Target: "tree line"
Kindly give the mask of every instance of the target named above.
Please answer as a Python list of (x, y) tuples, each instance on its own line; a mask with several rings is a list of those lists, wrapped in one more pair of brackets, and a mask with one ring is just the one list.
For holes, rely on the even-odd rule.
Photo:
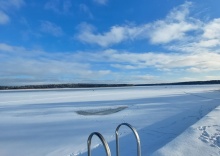
[(166, 83), (148, 84), (97, 84), (81, 83), (63, 84), (52, 84), (36, 85), (32, 85), (14, 86), (0, 86), (0, 90), (4, 90), (19, 89), (44, 89), (61, 88), (87, 88), (104, 87), (118, 87), (135, 86), (149, 86), (174, 85), (197, 85), (214, 84), (220, 84), (220, 80), (212, 80), (208, 81), (194, 81), (184, 82)]

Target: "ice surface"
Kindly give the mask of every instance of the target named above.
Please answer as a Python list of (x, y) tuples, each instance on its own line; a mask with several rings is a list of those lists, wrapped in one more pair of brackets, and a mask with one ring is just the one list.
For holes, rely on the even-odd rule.
[[(86, 141), (91, 132), (98, 131), (103, 135), (109, 144), (113, 156), (115, 155), (115, 137), (114, 132), (117, 125), (123, 122), (127, 122), (136, 127), (140, 135), (142, 146), (142, 156), (148, 156), (161, 149), (171, 142), (191, 126), (196, 123), (215, 108), (219, 106), (220, 92), (219, 93), (220, 85), (196, 85), (194, 86), (166, 86), (144, 87), (101, 88), (89, 89), (66, 89), (19, 91), (0, 91), (0, 155), (3, 156), (19, 155), (24, 156), (70, 156), (74, 155), (83, 156), (87, 155), (87, 148)], [(198, 135), (196, 139), (198, 144), (204, 144), (203, 148), (207, 148), (215, 154), (219, 147), (219, 127), (213, 126), (220, 124), (213, 120), (213, 124), (207, 123), (198, 125), (194, 129)], [(136, 146), (134, 136), (125, 128), (120, 128), (120, 140), (121, 154), (126, 155), (136, 155)], [(92, 155), (105, 155), (99, 140), (95, 138), (92, 142), (93, 151)], [(95, 115), (79, 115), (76, 111), (83, 111), (89, 113), (95, 113)], [(211, 117), (220, 119), (216, 114)], [(191, 144), (184, 144), (186, 147)], [(117, 110), (122, 108), (127, 108), (122, 110)], [(170, 151), (175, 150), (173, 147)], [(165, 150), (168, 154), (169, 150)], [(208, 126), (214, 127), (214, 129), (209, 127)]]

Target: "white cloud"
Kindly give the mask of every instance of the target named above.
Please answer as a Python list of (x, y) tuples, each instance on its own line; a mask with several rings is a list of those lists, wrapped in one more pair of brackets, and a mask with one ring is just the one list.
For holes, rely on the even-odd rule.
[[(185, 82), (190, 81), (198, 81), (198, 78), (196, 77), (184, 77), (180, 79), (181, 82), (184, 81), (182, 82), (187, 81)], [(201, 76), (199, 80), (200, 81), (204, 80)], [(209, 80), (210, 80), (210, 79), (209, 78)]]
[(158, 44), (162, 43), (162, 44), (177, 40), (181, 40), (185, 37), (185, 33), (192, 30), (196, 29), (196, 26), (193, 25), (186, 22), (172, 23), (167, 23), (163, 21), (157, 21), (153, 26), (152, 32), (149, 33), (150, 39), (150, 41), (154, 44)]
[(141, 67), (128, 64), (111, 64), (112, 67), (126, 70), (135, 69), (141, 68)]
[(188, 68), (187, 71), (191, 72), (198, 73), (202, 72), (202, 69), (197, 67), (190, 67), (192, 68)]
[(41, 31), (47, 33), (48, 33), (54, 36), (59, 37), (57, 36), (62, 36), (64, 33), (61, 27), (60, 27), (55, 24), (48, 21), (43, 21), (41, 24)]
[(111, 67), (121, 70), (126, 71), (135, 71), (152, 69), (159, 72), (170, 72), (174, 73), (179, 72), (188, 73), (186, 72), (196, 73), (200, 72), (201, 73), (207, 73), (213, 71), (220, 72), (220, 53), (205, 52), (195, 53), (168, 53), (160, 52), (162, 53), (154, 52), (144, 52), (140, 53), (132, 52), (120, 51), (109, 49), (101, 52), (97, 52), (93, 53), (86, 52), (80, 53), (77, 58), (79, 60), (85, 60), (85, 56), (87, 61), (95, 63), (99, 62), (107, 64)]
[[(162, 64), (167, 64), (173, 56), (173, 54), (158, 53), (148, 52), (143, 53), (127, 52), (112, 50), (107, 50), (100, 54), (99, 53), (99, 57), (102, 57), (111, 62), (115, 62), (115, 64), (112, 64), (112, 66), (122, 68), (123, 68), (124, 65), (124, 69), (138, 69), (152, 67), (156, 67), (161, 65)], [(99, 58), (97, 59), (101, 59), (103, 58)], [(118, 63), (120, 63), (120, 67), (119, 65)]]
[(14, 48), (11, 46), (4, 43), (0, 43), (0, 51), (8, 52), (12, 52)]
[(174, 69), (176, 68), (183, 69), (190, 72), (200, 72), (220, 71), (220, 54), (211, 53), (207, 52), (203, 52), (199, 54), (182, 54), (174, 56), (169, 62), (161, 65), (167, 68)]
[(9, 23), (10, 21), (10, 19), (8, 15), (1, 11), (0, 12), (0, 24), (3, 24), (1, 25)]
[(218, 46), (220, 46), (220, 18), (217, 18), (212, 20), (208, 23), (204, 23), (204, 27), (202, 29), (203, 33), (200, 38), (198, 42), (198, 43), (195, 44), (196, 46), (201, 47), (210, 48)]
[(107, 32), (99, 33), (93, 26), (84, 23), (84, 25), (80, 27), (80, 31), (76, 37), (79, 40), (86, 43), (98, 45), (102, 47), (108, 47), (126, 41), (130, 40), (131, 41), (147, 39), (153, 44), (163, 44), (163, 46), (169, 50), (173, 50), (185, 52), (191, 52), (196, 53), (202, 52), (213, 51), (213, 47), (217, 49), (220, 45), (220, 18), (213, 19), (208, 22), (204, 22), (198, 19), (190, 17), (190, 8), (193, 4), (191, 2), (187, 2), (182, 5), (173, 9), (164, 19), (156, 21), (151, 23), (147, 23), (142, 25), (132, 25), (116, 26), (112, 26)]
[(204, 29), (204, 32), (203, 37), (209, 39), (220, 39), (220, 18), (216, 18), (218, 19), (215, 19), (211, 21), (207, 24), (205, 25), (203, 29)]
[[(95, 51), (91, 52), (87, 51), (77, 52), (70, 52), (50, 53), (40, 50), (29, 50), (23, 47), (12, 46), (4, 43), (0, 43), (0, 53), (1, 55), (0, 60), (5, 66), (0, 66), (0, 74), (1, 72), (0, 80), (8, 78), (8, 83), (17, 79), (19, 82), (23, 77), (28, 82), (45, 82), (54, 81), (63, 83), (70, 82), (92, 82), (96, 83), (100, 82), (107, 83), (152, 83), (177, 81), (181, 81), (182, 79), (173, 78), (173, 75), (180, 75), (180, 77), (190, 77), (190, 75), (198, 75), (203, 74), (207, 76), (219, 76), (220, 70), (220, 53), (201, 52), (200, 55), (191, 53), (169, 53), (141, 52), (143, 53), (121, 51), (110, 49), (99, 52), (100, 51)], [(153, 74), (148, 74), (149, 68), (152, 73), (159, 73), (157, 77)], [(210, 72), (216, 73), (211, 75)], [(4, 81), (0, 81), (1, 85)]]
[(158, 78), (158, 76), (155, 76), (147, 74), (145, 75), (139, 75), (133, 76), (133, 77), (142, 81), (146, 81), (147, 79), (147, 81), (151, 80), (152, 81), (156, 81), (154, 80)]
[[(89, 62), (87, 63), (77, 59), (77, 54), (65, 53), (65, 55), (62, 53), (49, 53), (44, 51), (34, 50), (29, 50), (23, 47), (18, 47), (9, 45), (4, 43), (0, 43), (0, 52), (1, 56), (0, 59), (1, 63), (4, 63), (4, 67), (0, 65), (0, 72), (2, 73), (0, 77), (0, 85), (5, 85), (3, 81), (7, 78), (7, 83), (10, 84), (10, 82), (16, 80), (24, 82), (45, 82), (51, 83), (56, 82), (67, 83), (71, 82), (73, 83), (86, 82), (90, 82), (90, 80), (104, 80), (105, 76), (111, 74), (111, 71), (107, 69), (92, 69), (92, 68)], [(48, 80), (54, 81), (52, 82), (48, 82)]]
[(182, 40), (186, 35), (186, 33), (194, 30), (198, 29), (199, 25), (200, 25), (199, 21), (189, 17), (189, 9), (192, 4), (193, 3), (187, 2), (182, 5), (178, 7), (173, 9), (167, 16), (164, 20), (160, 20), (155, 22), (151, 24), (151, 30), (149, 33), (150, 41), (154, 44), (158, 44), (163, 43), (161, 44), (167, 43), (178, 40)]
[(94, 2), (99, 4), (103, 5), (107, 4), (108, 0), (93, 0)]
[(208, 80), (220, 80), (220, 76), (216, 76), (214, 75), (212, 76), (205, 76), (205, 79)]
[(201, 40), (200, 40), (197, 45), (199, 47), (208, 47), (206, 48), (210, 47), (214, 47), (218, 45), (220, 45), (220, 40), (218, 39), (210, 39), (204, 40), (205, 39)]
[(220, 76), (214, 76), (216, 75), (210, 76), (208, 76), (200, 75), (198, 80), (198, 77), (193, 75), (194, 76), (184, 77), (179, 80), (182, 81), (200, 81), (215, 80), (219, 80), (220, 78)]
[(141, 38), (146, 38), (147, 31), (149, 30), (149, 25), (143, 25), (138, 27), (126, 26), (115, 26), (111, 27), (109, 32), (102, 33), (94, 33), (95, 31), (94, 27), (88, 24), (84, 23), (80, 25), (80, 33), (75, 37), (81, 41), (92, 44), (96, 44), (103, 47), (108, 47), (108, 46), (123, 42), (123, 41), (136, 39)]
[(165, 19), (156, 21), (152, 23), (147, 23), (142, 25), (136, 26), (124, 25), (126, 26), (112, 26), (108, 32), (101, 33), (97, 33), (93, 30), (89, 29), (84, 29), (85, 27), (82, 28), (80, 32), (77, 36), (77, 38), (81, 41), (92, 44), (96, 44), (103, 47), (107, 47), (116, 44), (120, 43), (127, 40), (149, 39), (151, 43), (156, 44), (160, 44), (169, 43), (173, 41), (183, 40), (182, 39), (187, 36), (185, 34), (191, 31), (197, 30), (200, 25), (199, 21), (188, 17), (189, 15), (189, 8), (191, 5), (191, 3), (187, 2), (186, 3), (174, 9), (169, 13)]
[(215, 53), (220, 53), (219, 49), (220, 45), (220, 18), (214, 18), (216, 19), (212, 19), (209, 21), (204, 22), (200, 21), (200, 27), (198, 27), (198, 31), (199, 33), (194, 34), (190, 36), (188, 36), (188, 40), (181, 41), (181, 40), (177, 43), (172, 45), (168, 45), (167, 48), (171, 50), (176, 50), (184, 52), (196, 53), (207, 52), (207, 51)]
[[(81, 33), (77, 36), (78, 39), (84, 42), (86, 42), (92, 44), (97, 44), (103, 47), (107, 47), (107, 46), (121, 42), (126, 38), (127, 38), (127, 29), (123, 27), (122, 27), (115, 26), (111, 28), (110, 32), (107, 32), (103, 34), (93, 34), (92, 30), (87, 28), (87, 29), (82, 29)], [(85, 26), (83, 27), (85, 28)]]
[[(165, 68), (167, 72), (168, 71), (182, 71), (197, 72), (201, 72), (220, 71), (220, 54), (213, 53), (207, 52), (200, 53), (199, 56), (197, 53), (193, 54), (185, 53), (181, 54), (180, 52), (179, 54), (173, 53), (153, 53), (149, 52), (138, 54), (139, 53), (124, 52), (111, 50), (107, 50), (97, 55), (99, 56), (94, 58), (96, 58), (96, 60), (104, 60), (111, 63), (111, 66), (119, 69), (130, 70), (136, 69), (134, 70), (150, 68), (156, 69), (159, 71), (164, 71)], [(90, 55), (90, 57), (94, 57), (92, 56)]]

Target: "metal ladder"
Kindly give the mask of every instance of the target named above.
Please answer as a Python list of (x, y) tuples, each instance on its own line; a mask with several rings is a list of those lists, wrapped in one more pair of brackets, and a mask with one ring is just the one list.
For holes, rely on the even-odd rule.
[(103, 136), (98, 132), (93, 132), (93, 134), (92, 132), (88, 138), (87, 143), (88, 152), (88, 156), (91, 156), (91, 142), (92, 138), (94, 135), (98, 136), (98, 137), (102, 142), (103, 146), (104, 145), (107, 156), (111, 156), (111, 152), (107, 142), (105, 140)]
[[(136, 138), (137, 146), (137, 155), (140, 156), (141, 156), (141, 147), (140, 138), (137, 131), (134, 127), (127, 123), (121, 123), (121, 124), (117, 126), (115, 133), (116, 137), (116, 155), (119, 156), (120, 156), (119, 151), (119, 136), (118, 138), (119, 133), (118, 132), (121, 126), (126, 126), (130, 128), (134, 134)], [(93, 134), (92, 132), (88, 138), (87, 143), (88, 152), (88, 156), (91, 156), (91, 141), (93, 136), (96, 135), (97, 135), (102, 142), (102, 143), (104, 146), (106, 153), (107, 156), (111, 156), (111, 152), (107, 142), (105, 140), (103, 136), (98, 132), (93, 132)]]

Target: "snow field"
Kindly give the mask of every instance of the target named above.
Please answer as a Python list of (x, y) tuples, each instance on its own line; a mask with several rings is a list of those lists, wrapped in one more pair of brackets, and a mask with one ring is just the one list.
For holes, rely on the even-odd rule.
[[(63, 89), (59, 90), (5, 91), (0, 91), (0, 111), (1, 115), (0, 122), (0, 155), (5, 156), (10, 156), (16, 154), (23, 156), (70, 156), (74, 155), (82, 156), (87, 155), (87, 147), (86, 142), (88, 137), (92, 132), (97, 131), (103, 135), (109, 144), (113, 156), (115, 155), (115, 137), (114, 133), (115, 129), (120, 123), (125, 122), (129, 123), (138, 129), (142, 144), (142, 152), (143, 156), (151, 155), (166, 145), (199, 120), (218, 106), (220, 97), (219, 92), (220, 85), (205, 85), (203, 86), (167, 86), (145, 87), (100, 88), (90, 89)], [(122, 155), (136, 155), (136, 145), (134, 137), (127, 128), (120, 128), (120, 149)], [(93, 155), (105, 155), (99, 140), (94, 137), (92, 141)], [(217, 135), (209, 130), (209, 127), (205, 127), (205, 131), (210, 135), (207, 139), (210, 144), (206, 146), (215, 145), (214, 149), (218, 149), (218, 139)], [(196, 139), (204, 144), (204, 129), (198, 126), (197, 130), (200, 134)], [(101, 115), (83, 115), (77, 114), (77, 111), (89, 111), (101, 113)], [(126, 108), (112, 113), (102, 114), (103, 110), (117, 110), (117, 108)], [(214, 134), (215, 139), (211, 140)], [(201, 126), (209, 126), (208, 124)]]
[(219, 106), (211, 112), (196, 123), (190, 127), (175, 139), (154, 153), (153, 156), (172, 156), (193, 155), (197, 156), (202, 155), (206, 156), (208, 155), (215, 156), (219, 156), (220, 154), (220, 106)]

